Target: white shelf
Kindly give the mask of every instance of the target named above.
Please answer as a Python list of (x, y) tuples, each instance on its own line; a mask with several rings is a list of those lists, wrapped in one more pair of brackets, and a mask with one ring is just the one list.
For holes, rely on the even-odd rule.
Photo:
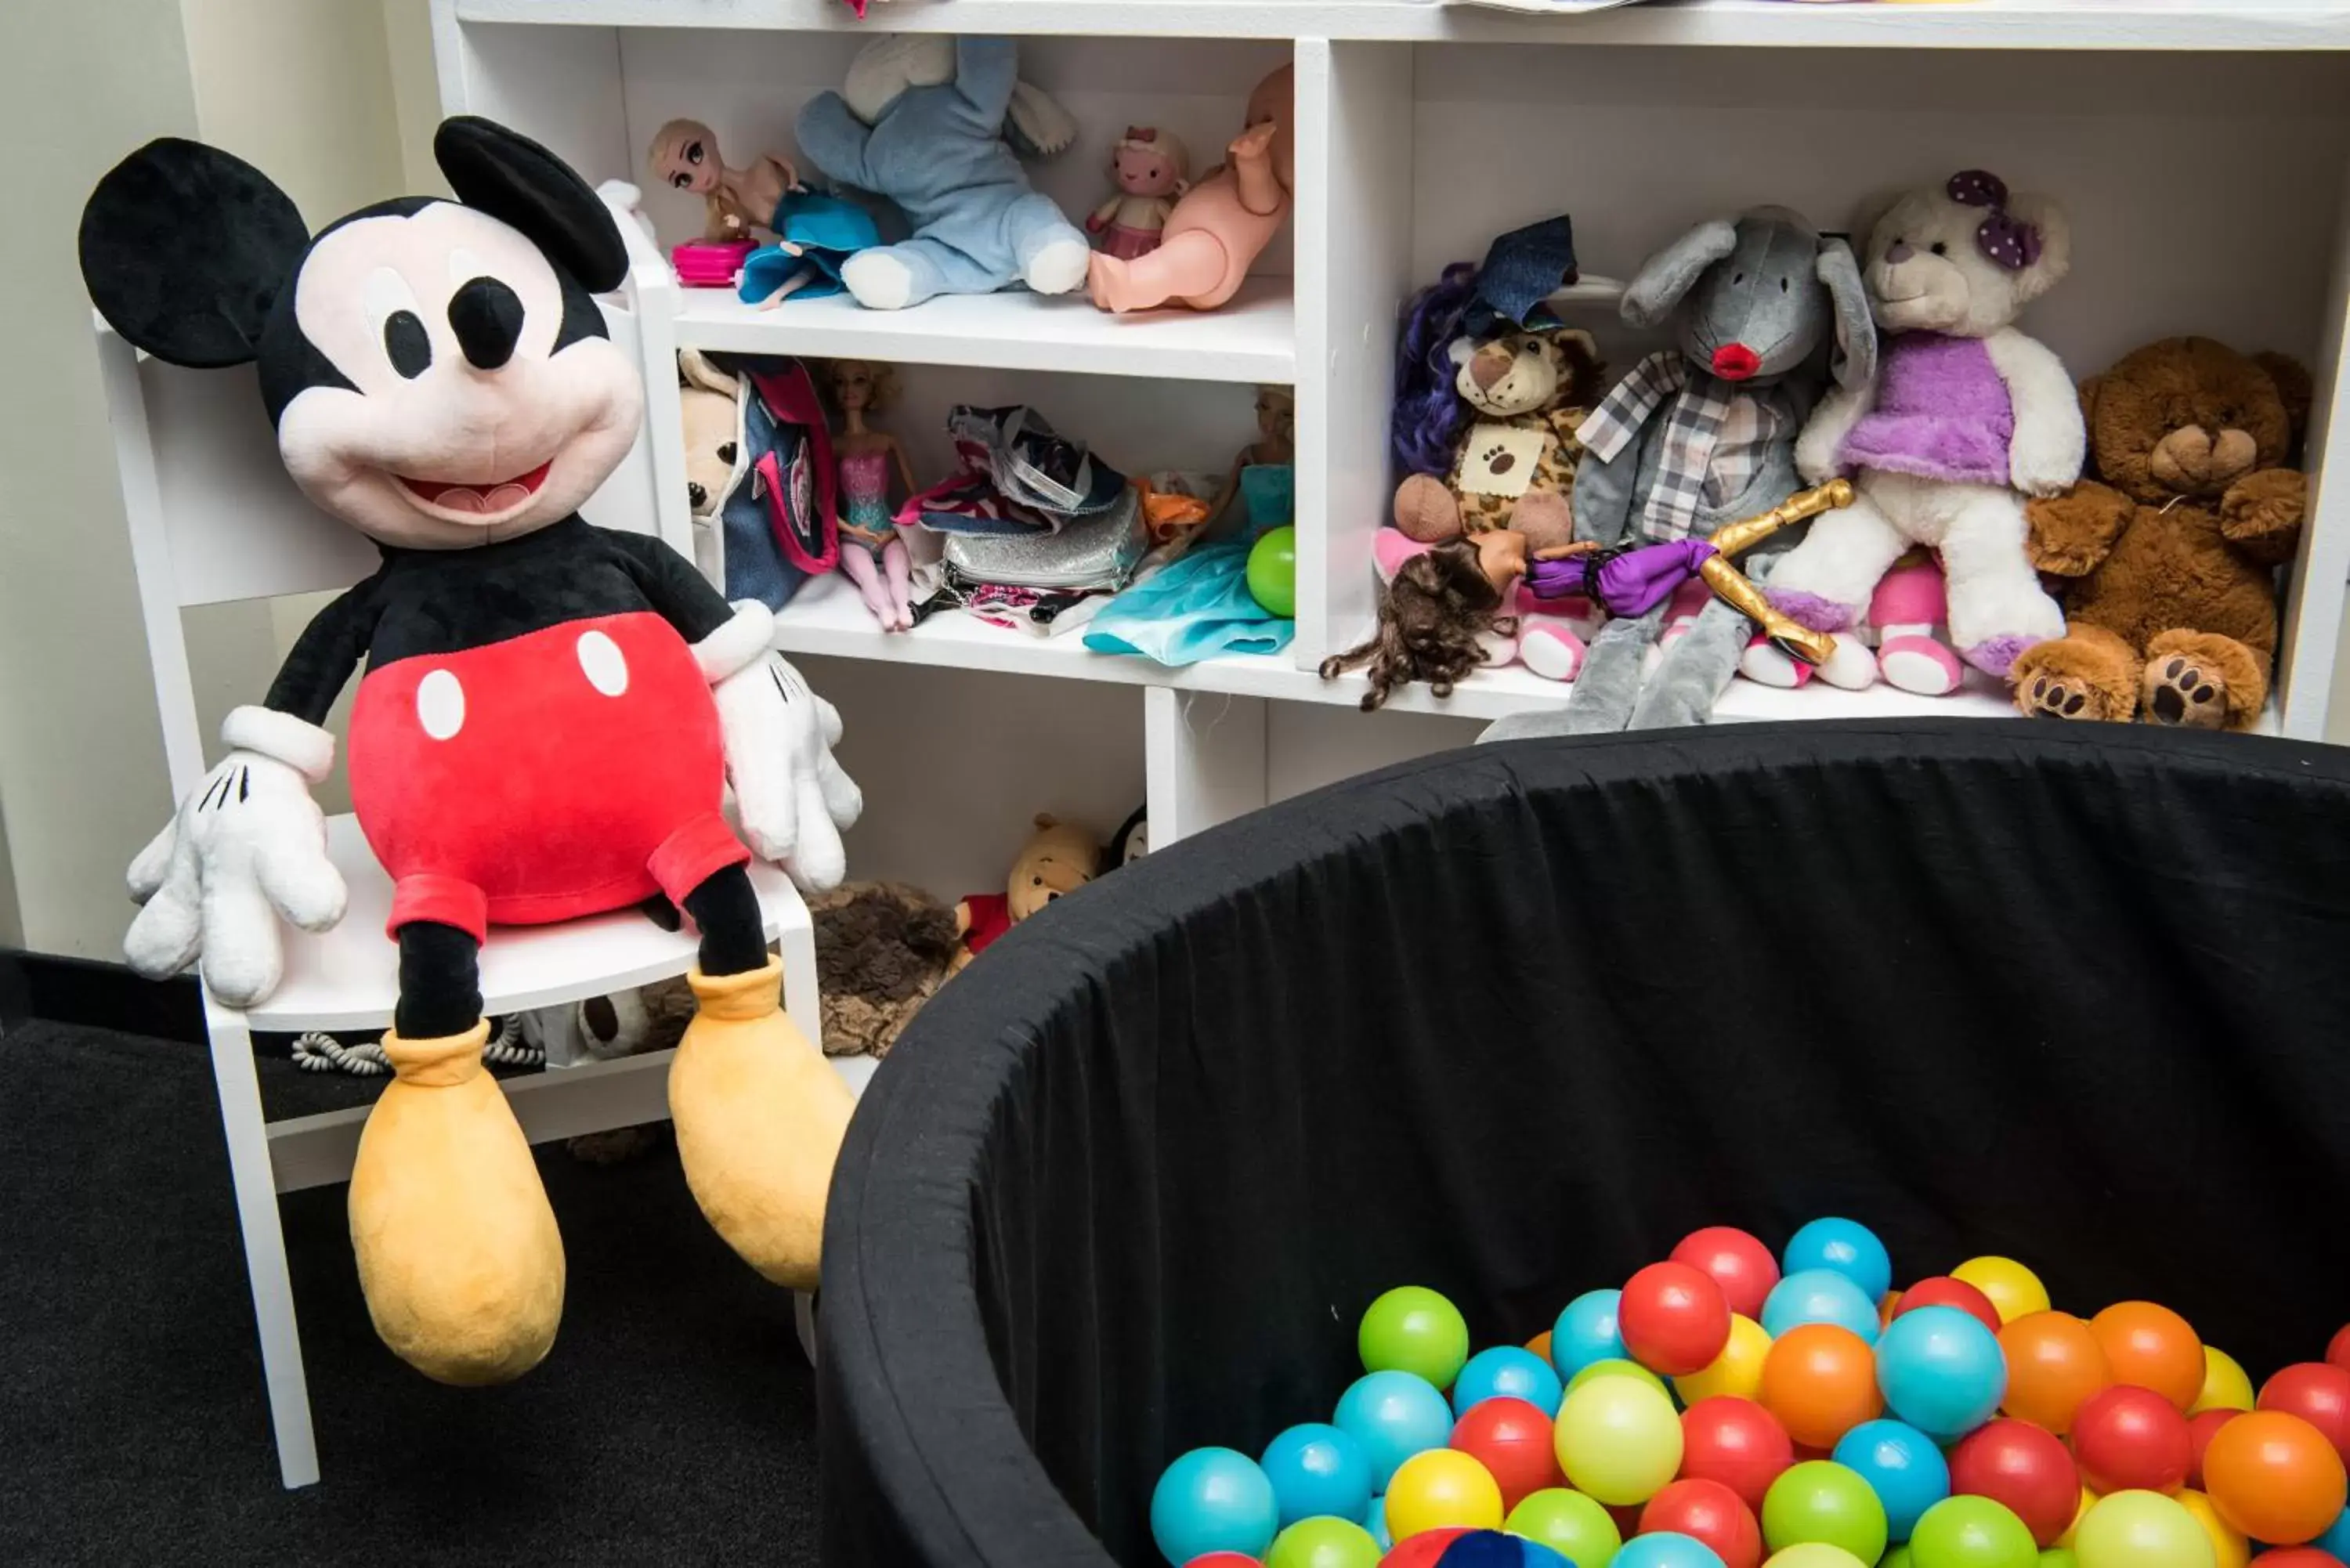
[(1296, 358), (1290, 278), (1270, 276), (1249, 280), (1234, 301), (1214, 313), (1169, 309), (1120, 317), (1098, 310), (1081, 295), (1048, 298), (1020, 289), (979, 296), (943, 296), (901, 311), (868, 311), (845, 294), (764, 309), (739, 301), (730, 290), (681, 289), (675, 326), (679, 347), (749, 353), (868, 358), (893, 362), (1216, 381), (1295, 383)]
[(1952, 0), (1947, 4), (1794, 5), (1783, 0), (1659, 0), (1599, 13), (1548, 15), (1404, 0), (892, 0), (861, 24), (841, 0), (457, 0), (463, 21), (638, 27), (702, 27), (824, 31), (945, 31), (988, 34), (1482, 42), (1540, 41), (1602, 45), (2251, 51), (2350, 48), (2350, 4), (2343, 0)]

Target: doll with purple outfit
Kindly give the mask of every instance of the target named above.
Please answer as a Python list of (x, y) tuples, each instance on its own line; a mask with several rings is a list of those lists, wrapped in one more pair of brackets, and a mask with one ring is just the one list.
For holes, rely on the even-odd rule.
[(910, 496), (918, 490), (901, 443), (892, 434), (869, 428), (867, 416), (884, 411), (898, 395), (894, 368), (860, 360), (833, 360), (821, 378), (829, 400), (841, 416), (842, 427), (836, 440), (840, 513), (840, 570), (855, 583), (866, 605), (884, 631), (909, 631), (914, 623), (910, 599), (910, 562), (907, 545), (897, 531), (890, 495), (893, 472)]

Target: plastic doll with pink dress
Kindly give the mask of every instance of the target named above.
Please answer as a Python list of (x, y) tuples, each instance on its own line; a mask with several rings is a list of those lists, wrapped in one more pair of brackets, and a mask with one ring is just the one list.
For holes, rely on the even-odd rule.
[(1250, 97), (1243, 130), (1227, 148), (1227, 161), (1205, 175), (1174, 204), (1159, 246), (1132, 260), (1097, 252), (1089, 266), (1089, 292), (1097, 307), (1116, 313), (1140, 310), (1171, 303), (1206, 311), (1230, 301), (1288, 216), (1295, 178), (1294, 67), (1284, 65), (1260, 82)]
[(890, 499), (893, 472), (910, 496), (917, 489), (904, 449), (895, 436), (869, 428), (867, 418), (886, 410), (898, 393), (894, 368), (850, 358), (832, 361), (823, 379), (829, 399), (841, 416), (842, 427), (834, 443), (838, 472), (840, 568), (856, 585), (868, 610), (885, 631), (908, 631), (914, 624), (910, 600), (910, 564), (907, 546), (893, 523), (895, 508)]
[(1088, 234), (1097, 237), (1100, 253), (1123, 260), (1134, 260), (1150, 253), (1160, 244), (1166, 222), (1188, 187), (1188, 154), (1179, 139), (1154, 128), (1130, 126), (1114, 148), (1111, 170), (1118, 192), (1090, 213), (1084, 225)]

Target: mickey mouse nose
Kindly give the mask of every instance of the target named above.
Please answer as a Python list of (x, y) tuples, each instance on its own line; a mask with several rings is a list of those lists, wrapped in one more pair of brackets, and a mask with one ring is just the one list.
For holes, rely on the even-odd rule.
[(1759, 371), (1761, 361), (1755, 352), (1742, 344), (1731, 344), (1720, 348), (1713, 356), (1711, 366), (1714, 374), (1725, 379), (1741, 380), (1751, 378)]
[(476, 276), (459, 287), (450, 300), (447, 316), (467, 361), (480, 370), (496, 370), (510, 359), (524, 323), (524, 308), (517, 296), (505, 284), (489, 276)]

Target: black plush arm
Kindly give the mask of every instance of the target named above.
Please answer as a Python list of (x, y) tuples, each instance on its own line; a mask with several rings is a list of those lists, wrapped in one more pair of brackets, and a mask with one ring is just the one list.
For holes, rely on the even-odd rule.
[(334, 600), (307, 625), (285, 661), (263, 701), (265, 708), (295, 717), (321, 727), (356, 665), (369, 650), (380, 611), (378, 597), (379, 577), (371, 576)]
[(605, 536), (653, 608), (690, 643), (698, 643), (733, 618), (734, 612), (720, 592), (673, 548), (651, 535), (604, 530)]

